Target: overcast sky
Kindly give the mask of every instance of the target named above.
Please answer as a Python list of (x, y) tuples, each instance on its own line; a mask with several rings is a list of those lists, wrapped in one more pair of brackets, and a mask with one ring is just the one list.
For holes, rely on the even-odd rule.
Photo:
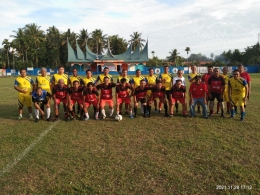
[(209, 57), (211, 52), (217, 55), (229, 49), (237, 49), (244, 50), (245, 47), (253, 45), (257, 43), (260, 30), (260, 0), (193, 0), (105, 0), (46, 0), (42, 1), (28, 0), (0, 0), (0, 38), (1, 44), (4, 38), (12, 39), (8, 36), (15, 33), (11, 32), (25, 26), (26, 24), (35, 23), (45, 31), (49, 27), (53, 25), (63, 32), (69, 28), (74, 32), (78, 33), (80, 29), (85, 28), (90, 32), (96, 29), (102, 29), (104, 34), (111, 35), (117, 34), (127, 40), (130, 40), (130, 35), (135, 31), (142, 33), (142, 39), (149, 39), (149, 57), (152, 57), (151, 52), (154, 51), (156, 56), (164, 59), (172, 49), (177, 49), (181, 56), (186, 57), (185, 49), (188, 45), (191, 49), (191, 53), (202, 53)]

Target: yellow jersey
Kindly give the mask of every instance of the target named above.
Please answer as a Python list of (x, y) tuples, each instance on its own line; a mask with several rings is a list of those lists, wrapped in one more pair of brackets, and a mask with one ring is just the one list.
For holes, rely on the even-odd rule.
[(224, 92), (227, 92), (228, 90), (228, 83), (230, 76), (228, 75), (224, 75), (222, 74), (223, 77), (225, 81), (225, 88)]
[(172, 79), (172, 75), (169, 73), (161, 73), (159, 77), (162, 82), (162, 84), (165, 88), (165, 90), (170, 90), (171, 89)]
[(35, 84), (36, 82), (37, 86), (42, 88), (42, 89), (47, 91), (50, 92), (51, 79), (50, 77), (46, 75), (47, 76), (37, 76), (36, 79)]
[(247, 84), (246, 80), (241, 77), (237, 78), (239, 79), (234, 79), (233, 77), (229, 79), (228, 84), (231, 88), (231, 96), (240, 96), (244, 97), (245, 95), (245, 87)]
[(71, 76), (70, 78), (69, 76), (69, 82), (70, 86), (73, 86), (73, 82), (75, 81), (79, 81), (79, 84), (82, 85), (83, 83), (82, 82), (82, 78), (80, 76), (76, 76), (75, 78), (75, 76)]
[(107, 74), (109, 75), (107, 75), (101, 74), (97, 77), (96, 82), (100, 81), (100, 84), (104, 83), (104, 78), (107, 77), (109, 78), (110, 82), (110, 83), (114, 81), (113, 80), (112, 75)]
[(141, 76), (139, 77), (136, 76), (132, 78), (131, 83), (132, 85), (133, 83), (135, 90), (139, 85), (140, 87), (140, 82), (141, 80), (145, 80), (147, 83), (147, 79), (143, 76)]
[(120, 83), (121, 79), (124, 78), (126, 79), (126, 83), (130, 83), (131, 79), (132, 78), (128, 77), (119, 76), (117, 80), (117, 83)]
[[(195, 73), (197, 74), (192, 73), (188, 74), (188, 79), (190, 82), (190, 78), (191, 79), (198, 75), (199, 74)], [(193, 80), (192, 83), (196, 81), (194, 80)]]
[(153, 75), (151, 76), (149, 75), (146, 77), (148, 84), (152, 85), (156, 85), (157, 79), (158, 81), (157, 75)]
[(82, 79), (84, 86), (87, 86), (88, 83), (93, 82), (91, 83), (95, 84), (96, 80), (94, 77), (88, 78), (87, 77)]
[[(18, 87), (22, 90), (27, 91), (26, 95), (27, 94), (30, 94), (32, 91), (32, 87), (30, 86), (34, 85), (34, 81), (32, 80), (33, 79), (27, 76), (23, 77), (20, 76), (16, 78), (14, 84), (14, 85)], [(19, 94), (24, 94), (20, 92), (19, 92)]]
[(68, 75), (66, 74), (61, 74), (63, 75), (58, 74), (54, 74), (51, 80), (53, 83), (54, 81), (54, 85), (57, 85), (58, 84), (58, 80), (61, 79), (65, 80), (64, 81), (64, 84), (68, 85)]

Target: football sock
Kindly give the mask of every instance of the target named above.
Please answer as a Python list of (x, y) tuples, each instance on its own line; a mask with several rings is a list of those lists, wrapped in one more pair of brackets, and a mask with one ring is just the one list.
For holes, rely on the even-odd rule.
[(50, 108), (46, 108), (47, 116), (48, 119), (50, 117), (51, 109)]
[(103, 116), (106, 116), (105, 110), (103, 109), (102, 108), (101, 112)]
[(142, 114), (146, 114), (147, 108), (147, 106), (145, 105), (143, 105), (143, 109), (144, 113)]
[(148, 107), (148, 111), (150, 115), (151, 113), (151, 106), (147, 106)]
[(112, 116), (114, 111), (114, 108), (110, 109), (110, 116)]
[(35, 116), (38, 120), (39, 118), (39, 110), (38, 109), (34, 109), (35, 112)]
[(165, 113), (167, 114), (168, 112), (168, 105), (166, 104), (164, 104)]
[(210, 110), (210, 114), (213, 114), (213, 110)]
[(221, 115), (224, 115), (224, 109), (221, 110)]
[(119, 115), (119, 111), (117, 111), (116, 114)]
[(137, 114), (137, 107), (134, 107), (134, 112), (136, 116)]
[(85, 115), (88, 119), (89, 117), (89, 115), (87, 111), (85, 114)]
[(237, 106), (233, 107), (235, 108), (235, 112), (237, 112)]
[(241, 112), (241, 119), (244, 119), (245, 116), (245, 112)]
[(130, 111), (130, 116), (132, 116), (132, 111)]
[(160, 102), (159, 102), (159, 109), (160, 111), (162, 107), (162, 103)]
[(95, 118), (96, 117), (98, 117), (99, 113), (100, 112), (96, 112)]
[(22, 114), (19, 114), (20, 117), (22, 117)]
[(175, 103), (175, 107), (177, 111), (178, 110), (179, 104), (177, 103)]
[(227, 110), (229, 113), (230, 109), (230, 102), (227, 102)]
[(231, 117), (234, 117), (234, 114), (235, 110), (233, 108), (231, 111)]

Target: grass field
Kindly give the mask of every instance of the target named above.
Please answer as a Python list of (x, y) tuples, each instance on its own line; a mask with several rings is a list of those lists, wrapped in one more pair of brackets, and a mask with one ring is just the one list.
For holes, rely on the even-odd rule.
[[(252, 81), (253, 85), (251, 98), (248, 102), (247, 115), (244, 122), (239, 122), (239, 115), (234, 119), (223, 119), (216, 115), (209, 119), (203, 119), (201, 115), (196, 118), (184, 118), (178, 115), (173, 118), (166, 118), (159, 114), (153, 114), (151, 118), (145, 119), (141, 117), (132, 120), (123, 116), (123, 121), (117, 122), (110, 119), (82, 121), (65, 121), (51, 122), (41, 121), (35, 124), (33, 119), (17, 120), (17, 94), (13, 87), (14, 77), (0, 78), (0, 173), (0, 194), (154, 194), (158, 195), (165, 194), (201, 194), (205, 195), (222, 194), (260, 194), (260, 125), (259, 121), (260, 79), (260, 74), (252, 74)], [(24, 117), (28, 112), (24, 108)]]

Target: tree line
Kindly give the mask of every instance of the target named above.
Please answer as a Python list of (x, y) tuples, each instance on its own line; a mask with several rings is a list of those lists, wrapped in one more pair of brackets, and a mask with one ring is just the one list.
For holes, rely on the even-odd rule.
[[(84, 28), (77, 33), (74, 32), (69, 29), (65, 32), (60, 31), (57, 27), (53, 26), (49, 27), (46, 31), (42, 30), (41, 27), (34, 23), (32, 23), (13, 31), (13, 35), (10, 35), (11, 41), (7, 38), (3, 40), (2, 44), (3, 48), (0, 48), (0, 68), (10, 68), (41, 67), (43, 66), (53, 68), (57, 67), (60, 65), (68, 66), (67, 60), (68, 58), (67, 41), (69, 41), (73, 49), (76, 50), (76, 42), (84, 53), (86, 50), (86, 44), (93, 53), (102, 54), (108, 47), (108, 40), (109, 40), (111, 52), (115, 55), (125, 52), (130, 43), (132, 46), (132, 50), (134, 51), (139, 43), (142, 49), (144, 46), (145, 40), (141, 38), (142, 33), (134, 32), (130, 36), (129, 41), (117, 35), (108, 36), (100, 29), (96, 29), (91, 32)], [(238, 49), (225, 51), (218, 55), (210, 54), (210, 58), (200, 53), (198, 54), (191, 53), (191, 48), (187, 46), (184, 50), (188, 55), (184, 57), (180, 56), (177, 49), (173, 49), (168, 53), (171, 54), (164, 59), (160, 59), (155, 55), (155, 51), (152, 51), (152, 57), (147, 61), (147, 66), (160, 66), (164, 65), (181, 66), (192, 64), (202, 65), (209, 65), (209, 64), (218, 66), (243, 64), (248, 65), (260, 65), (260, 50), (259, 43), (255, 44), (256, 45), (246, 47), (244, 51), (239, 51)]]
[(134, 51), (139, 43), (143, 49), (145, 40), (140, 37), (142, 33), (134, 32), (130, 35), (130, 39), (128, 41), (118, 35), (107, 36), (100, 28), (88, 33), (88, 30), (83, 28), (78, 34), (69, 29), (65, 32), (60, 31), (57, 27), (53, 26), (49, 27), (46, 31), (41, 30), (41, 26), (37, 26), (37, 24), (34, 23), (25, 25), (23, 28), (18, 28), (18, 30), (14, 30), (12, 35), (10, 35), (11, 41), (8, 39), (4, 39), (2, 43), (3, 48), (0, 48), (0, 68), (8, 68), (41, 67), (43, 66), (53, 68), (63, 65), (66, 66), (68, 57), (67, 42), (69, 41), (73, 49), (76, 50), (76, 42), (84, 53), (86, 50), (86, 44), (91, 51), (98, 54), (102, 54), (107, 48), (109, 39), (111, 52), (115, 55), (120, 54), (126, 51), (129, 44), (132, 44), (132, 50)]

